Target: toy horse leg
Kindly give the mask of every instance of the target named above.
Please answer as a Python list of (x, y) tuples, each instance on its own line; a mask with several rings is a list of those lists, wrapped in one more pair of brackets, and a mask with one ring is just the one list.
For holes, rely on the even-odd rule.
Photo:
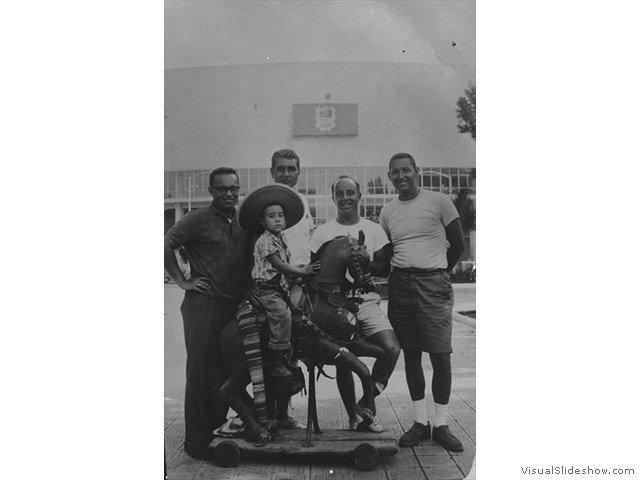
[(279, 430), (277, 422), (277, 415), (278, 397), (273, 385), (272, 377), (266, 377), (265, 380), (266, 403), (265, 403), (267, 418), (266, 422), (263, 426), (271, 435), (274, 438), (279, 436)]
[[(309, 393), (308, 404), (307, 421), (306, 434), (305, 439), (304, 446), (307, 447), (311, 446), (311, 437), (312, 423), (314, 419), (315, 401), (315, 370), (313, 362), (309, 361), (307, 365), (308, 370), (309, 386)], [(317, 423), (317, 415), (315, 415), (316, 430), (318, 430)]]
[[(322, 433), (319, 427), (317, 408), (317, 404), (316, 391), (315, 387), (316, 385), (316, 378), (310, 376), (309, 405), (309, 411), (311, 415), (311, 419), (314, 427), (314, 431), (317, 435)], [(314, 374), (313, 368), (312, 366), (312, 371), (309, 372), (310, 375)], [(313, 362), (311, 361), (311, 362), (313, 366)]]
[(313, 401), (313, 416), (312, 421), (313, 419), (314, 430), (316, 434), (321, 434), (322, 432), (320, 429), (319, 425), (317, 407), (315, 391), (314, 390)]
[(244, 389), (245, 385), (238, 384), (233, 377), (229, 377), (220, 390), (221, 395), (233, 410), (235, 410), (242, 419), (245, 425), (246, 439), (257, 444), (263, 444), (267, 443), (271, 440), (271, 436), (259, 423), (255, 417), (253, 406), (253, 402), (249, 400), (250, 398)]

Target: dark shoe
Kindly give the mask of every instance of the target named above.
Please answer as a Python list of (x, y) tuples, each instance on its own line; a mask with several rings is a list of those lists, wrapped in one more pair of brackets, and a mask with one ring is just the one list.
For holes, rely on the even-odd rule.
[(207, 444), (200, 444), (198, 445), (185, 445), (185, 452), (191, 457), (200, 460), (212, 460), (214, 453), (214, 449)]
[(292, 417), (290, 416), (285, 420), (279, 420), (278, 419), (277, 424), (280, 429), (304, 429), (305, 427)]
[(447, 450), (455, 452), (462, 452), (464, 448), (460, 440), (451, 433), (448, 425), (444, 425), (433, 428), (433, 441), (439, 444)]
[(431, 436), (431, 427), (429, 422), (425, 425), (414, 421), (412, 426), (405, 434), (400, 437), (399, 442), (400, 447), (409, 447), (417, 445), (423, 440), (429, 439)]
[(275, 387), (277, 392), (282, 395), (287, 397), (291, 397), (296, 394), (300, 392), (305, 388), (305, 384), (300, 382), (295, 379), (293, 375), (289, 371), (289, 374), (284, 376), (275, 377), (273, 380), (273, 384)]
[(276, 378), (281, 378), (289, 376), (292, 376), (292, 373), (288, 370), (284, 364), (280, 363), (281, 364), (273, 364), (269, 365), (266, 369), (266, 375)]
[(274, 377), (283, 377), (291, 375), (292, 373), (288, 367), (287, 351), (275, 351), (270, 349), (265, 353), (264, 362), (266, 375)]

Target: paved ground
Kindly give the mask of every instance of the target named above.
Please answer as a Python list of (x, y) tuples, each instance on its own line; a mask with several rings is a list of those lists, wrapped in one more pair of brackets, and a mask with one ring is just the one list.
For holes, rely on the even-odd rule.
[[(184, 350), (179, 306), (182, 296), (180, 289), (169, 284), (165, 289), (165, 440), (168, 476), (170, 480), (221, 479), (265, 480), (328, 479), (336, 480), (361, 478), (374, 479), (403, 479), (451, 480), (462, 479), (469, 472), (475, 453), (475, 322), (454, 322), (453, 343), (453, 384), (450, 405), (451, 429), (463, 442), (466, 451), (459, 453), (450, 453), (428, 440), (414, 448), (401, 448), (398, 454), (384, 458), (373, 471), (359, 472), (350, 466), (348, 459), (334, 456), (315, 458), (297, 458), (293, 456), (242, 456), (240, 466), (236, 468), (223, 468), (207, 462), (195, 460), (187, 456), (181, 447), (184, 437), (184, 419), (182, 409), (184, 381)], [(401, 356), (387, 389), (377, 400), (378, 417), (387, 430), (398, 437), (412, 425), (412, 409), (404, 374), (404, 364)], [(338, 396), (334, 380), (321, 378), (318, 384), (317, 398), (321, 428), (347, 428), (347, 418)], [(455, 285), (456, 311), (475, 310), (475, 285)], [(292, 415), (302, 422), (306, 422), (307, 396), (298, 395), (292, 399)], [(425, 355), (425, 370), (431, 371), (428, 359)], [(333, 374), (332, 367), (327, 367), (327, 373)], [(372, 364), (366, 358), (365, 363)]]

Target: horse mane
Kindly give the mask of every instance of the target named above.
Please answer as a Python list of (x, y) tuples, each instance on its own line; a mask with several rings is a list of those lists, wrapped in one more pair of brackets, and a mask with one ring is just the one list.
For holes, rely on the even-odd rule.
[(323, 254), (328, 245), (333, 242), (344, 238), (348, 238), (348, 236), (344, 235), (340, 236), (338, 236), (326, 241), (326, 242), (322, 244), (315, 254), (315, 258), (320, 258)]

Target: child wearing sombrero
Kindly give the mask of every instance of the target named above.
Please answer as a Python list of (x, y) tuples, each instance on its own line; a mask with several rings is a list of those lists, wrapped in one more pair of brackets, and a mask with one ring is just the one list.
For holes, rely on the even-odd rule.
[(267, 374), (274, 377), (281, 377), (292, 375), (291, 370), (286, 367), (292, 352), (291, 340), (292, 318), (287, 299), (289, 295), (289, 281), (290, 277), (311, 275), (319, 270), (320, 266), (319, 262), (296, 266), (290, 264), (290, 252), (282, 238), (282, 232), (287, 226), (284, 204), (286, 208), (285, 201), (279, 203), (273, 202), (266, 205), (262, 210), (259, 216), (259, 222), (264, 231), (257, 240), (254, 247), (254, 266), (251, 273), (254, 283), (253, 294), (265, 308), (270, 329), (270, 336), (266, 355)]

